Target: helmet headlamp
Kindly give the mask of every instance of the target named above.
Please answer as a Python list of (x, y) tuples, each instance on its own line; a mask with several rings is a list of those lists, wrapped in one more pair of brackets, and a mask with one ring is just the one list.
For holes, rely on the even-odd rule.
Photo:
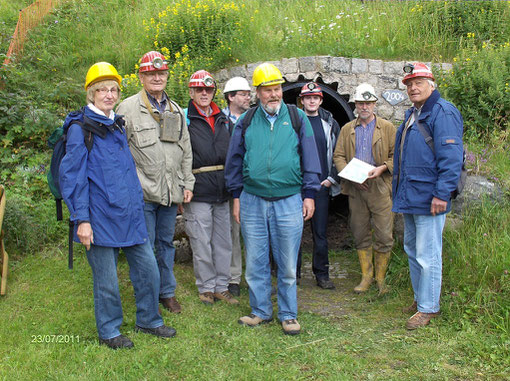
[(409, 63), (409, 64), (404, 65), (403, 69), (404, 73), (408, 74), (412, 74), (414, 70), (414, 65)]
[(168, 61), (164, 60), (160, 57), (155, 57), (152, 61), (140, 64), (139, 67), (143, 67), (152, 66), (156, 69), (160, 69), (166, 64), (168, 64)]
[(374, 93), (373, 95), (370, 91), (366, 91), (361, 94), (364, 100), (367, 101), (371, 100), (372, 97), (374, 97), (377, 102), (378, 98)]

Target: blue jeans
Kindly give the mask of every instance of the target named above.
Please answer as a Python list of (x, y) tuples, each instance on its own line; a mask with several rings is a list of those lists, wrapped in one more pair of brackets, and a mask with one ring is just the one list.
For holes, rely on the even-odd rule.
[(172, 203), (169, 207), (155, 203), (146, 202), (144, 206), (144, 214), (150, 241), (153, 251), (155, 250), (155, 254), (160, 274), (160, 298), (169, 298), (175, 296), (175, 291), (177, 284), (173, 271), (175, 255), (175, 248), (173, 244), (177, 211), (177, 205)]
[(404, 214), (404, 249), (408, 256), (411, 280), (414, 293), (414, 299), (417, 303), (418, 307), (418, 311), (426, 313), (434, 313), (439, 311), (440, 307), (440, 298), (442, 275), (442, 234), (446, 218), (446, 214), (436, 215), (424, 215)]
[(278, 299), (278, 317), (280, 321), (297, 318), (297, 294), (296, 277), (297, 257), (301, 239), (303, 226), (302, 205), (301, 193), (276, 201), (267, 201), (259, 197), (242, 191), (240, 198), (240, 210), (241, 228), (246, 250), (246, 269), (245, 278), (249, 287), (250, 306), (253, 314), (263, 319), (272, 318), (273, 310), (271, 299), (271, 279), (269, 259), (269, 246), (271, 245), (273, 256), (278, 268), (277, 273)]
[[(110, 339), (120, 335), (119, 329), (123, 320), (123, 316), (117, 276), (117, 266), (119, 249), (115, 248), (92, 245), (90, 250), (86, 252), (88, 261), (92, 269), (94, 300), (96, 324), (99, 337), (103, 339)], [(163, 320), (158, 311), (159, 299), (159, 274), (156, 261), (152, 252), (149, 242), (143, 244), (122, 248), (130, 267), (130, 278), (133, 285), (137, 310), (136, 315), (136, 325), (145, 328), (155, 328), (163, 325)]]

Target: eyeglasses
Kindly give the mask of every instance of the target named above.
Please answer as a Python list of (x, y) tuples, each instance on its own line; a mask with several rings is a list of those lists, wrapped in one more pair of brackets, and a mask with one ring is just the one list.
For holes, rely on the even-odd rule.
[(109, 93), (110, 93), (115, 96), (117, 95), (119, 91), (118, 88), (110, 88), (112, 89), (104, 88), (99, 88), (101, 89), (97, 89), (96, 92), (103, 96), (105, 96)]
[(215, 88), (205, 87), (194, 87), (194, 91), (198, 93), (200, 93), (204, 91), (208, 94), (212, 94), (215, 90)]

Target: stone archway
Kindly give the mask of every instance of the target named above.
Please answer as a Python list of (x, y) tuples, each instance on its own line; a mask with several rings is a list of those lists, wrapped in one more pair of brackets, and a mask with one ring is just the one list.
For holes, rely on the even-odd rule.
[[(326, 56), (310, 56), (297, 58), (283, 58), (278, 61), (269, 61), (280, 69), (286, 81), (284, 89), (286, 90), (285, 101), (294, 103), (298, 84), (310, 81), (315, 81), (328, 86), (328, 97), (332, 101), (340, 97), (353, 108), (352, 96), (357, 85), (366, 81), (374, 86), (378, 97), (376, 113), (383, 118), (390, 120), (396, 125), (400, 124), (404, 118), (405, 110), (411, 106), (401, 80), (403, 76), (403, 67), (406, 62), (413, 61), (387, 61), (367, 59)], [(235, 76), (240, 76), (246, 78), (250, 81), (254, 70), (262, 61), (218, 71), (214, 75), (218, 82), (219, 88), (223, 89), (224, 83), (229, 79)], [(333, 104), (328, 110), (340, 116), (339, 125), (350, 113), (345, 109), (343, 100), (338, 100), (341, 110), (337, 109), (337, 105)], [(447, 63), (427, 63), (436, 72), (452, 70), (452, 65)]]

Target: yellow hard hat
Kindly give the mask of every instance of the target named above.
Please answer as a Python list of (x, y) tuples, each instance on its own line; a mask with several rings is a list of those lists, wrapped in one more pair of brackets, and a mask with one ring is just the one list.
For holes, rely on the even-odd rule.
[(85, 85), (85, 90), (87, 90), (89, 86), (95, 82), (108, 79), (115, 80), (120, 87), (122, 78), (118, 73), (114, 66), (109, 63), (105, 62), (98, 62), (91, 66), (88, 71), (86, 76)]
[(281, 84), (285, 82), (279, 69), (274, 65), (266, 62), (261, 64), (255, 68), (253, 75), (252, 83), (254, 87), (263, 86), (269, 86), (279, 84)]

